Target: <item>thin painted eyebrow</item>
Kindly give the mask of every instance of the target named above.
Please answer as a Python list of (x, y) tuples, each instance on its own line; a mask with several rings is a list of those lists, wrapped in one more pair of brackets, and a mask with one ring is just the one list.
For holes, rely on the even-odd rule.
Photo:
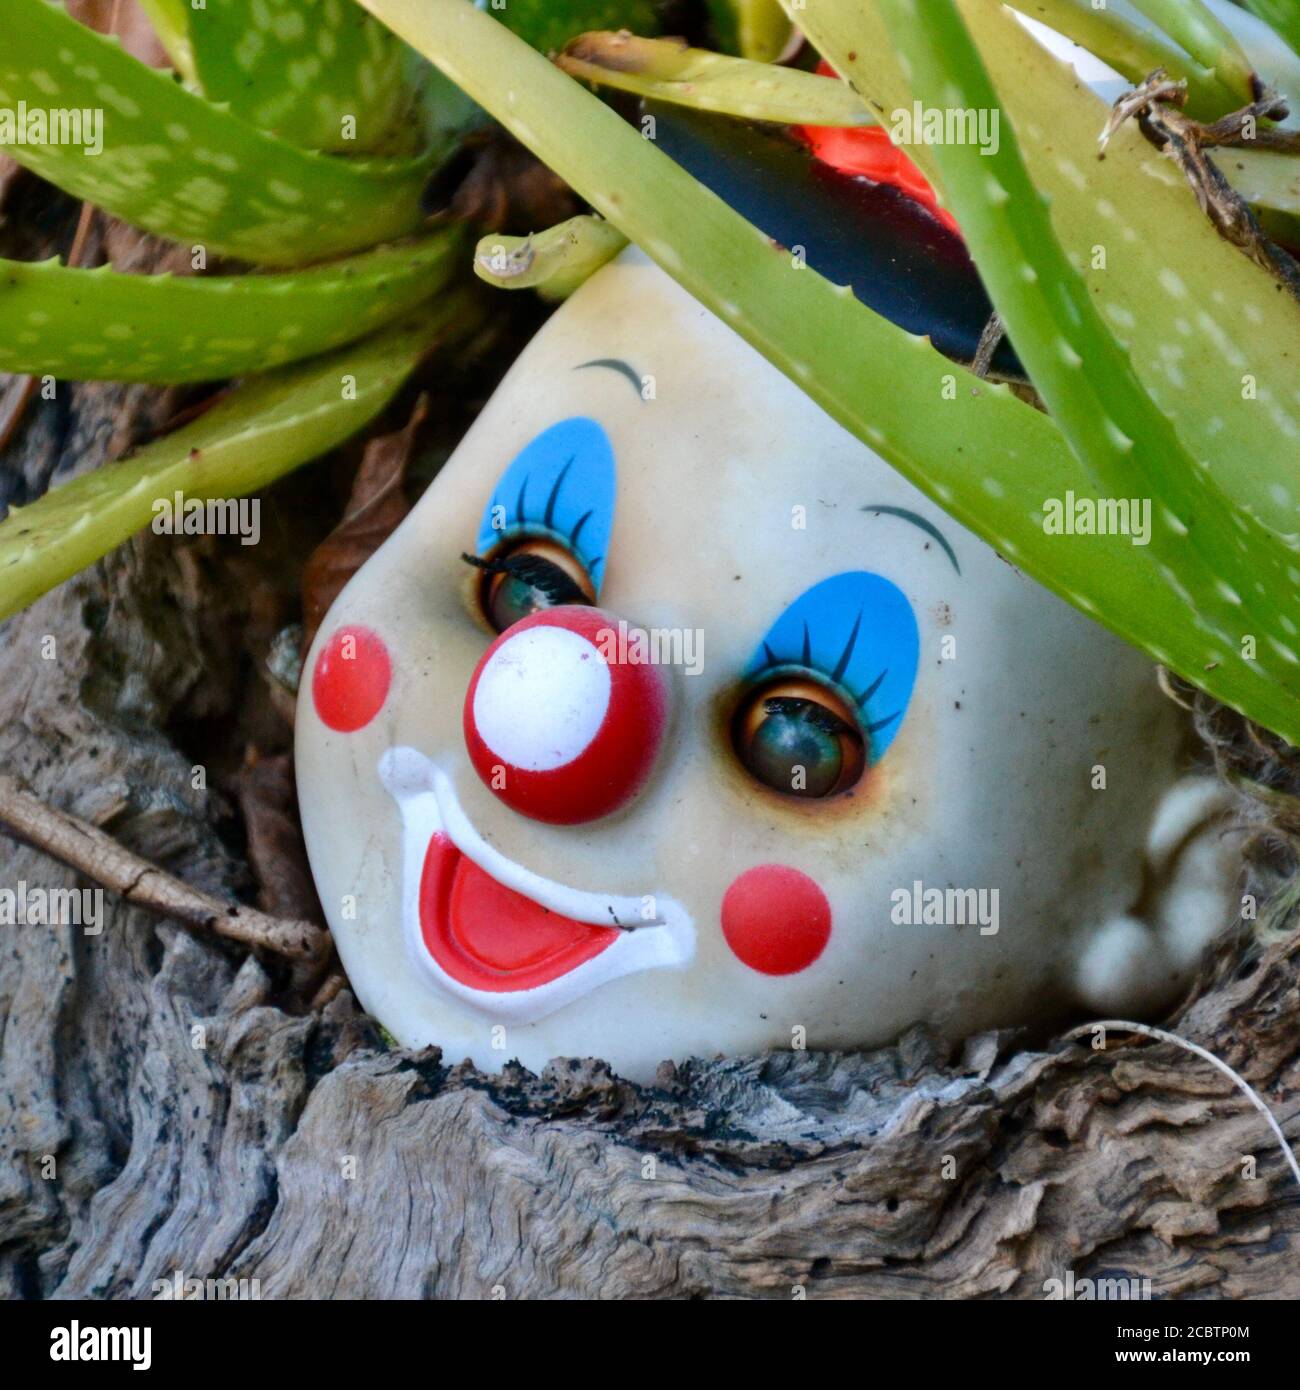
[(572, 369), (579, 370), (594, 368), (602, 368), (614, 371), (626, 378), (635, 390), (639, 399), (643, 399), (642, 393), (643, 385), (642, 378), (629, 363), (621, 359), (604, 358), (591, 360), (577, 365)]
[(881, 504), (862, 507), (863, 512), (892, 515), (911, 522), (937, 542), (950, 560), (957, 574), (961, 574), (960, 566), (953, 548), (939, 530), (927, 519), (909, 510), (894, 506)]

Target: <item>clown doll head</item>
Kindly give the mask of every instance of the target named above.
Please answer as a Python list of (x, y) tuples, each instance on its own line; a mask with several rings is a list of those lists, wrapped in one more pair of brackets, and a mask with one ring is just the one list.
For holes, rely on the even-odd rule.
[(313, 870), (345, 970), (361, 1002), (405, 1046), (435, 1045), (493, 1071), (514, 1057), (536, 1070), (554, 1056), (601, 1056), (631, 1078), (650, 1078), (660, 1060), (787, 1047), (841, 1048), (883, 1043), (920, 1019), (955, 1037), (988, 1026), (1046, 1021), (1074, 1011), (1149, 1012), (1174, 997), (1230, 911), (1231, 872), (1212, 783), (1178, 777), (1180, 722), (1147, 661), (1023, 576), (888, 467), (649, 262), (632, 250), (592, 278), (537, 335), (408, 519), (348, 584), (308, 653), (297, 725), (299, 796)]

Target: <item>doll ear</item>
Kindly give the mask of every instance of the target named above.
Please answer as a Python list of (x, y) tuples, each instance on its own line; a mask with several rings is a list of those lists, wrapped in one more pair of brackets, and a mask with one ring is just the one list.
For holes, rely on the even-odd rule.
[(1241, 855), (1223, 815), (1230, 805), (1226, 790), (1210, 777), (1187, 777), (1176, 783), (1162, 796), (1148, 833), (1141, 909), (1111, 919), (1083, 937), (1072, 965), (1072, 986), (1079, 1003), (1101, 1015), (1143, 1017), (1173, 1002), (1190, 983), (1207, 948), (1232, 917), (1234, 881)]

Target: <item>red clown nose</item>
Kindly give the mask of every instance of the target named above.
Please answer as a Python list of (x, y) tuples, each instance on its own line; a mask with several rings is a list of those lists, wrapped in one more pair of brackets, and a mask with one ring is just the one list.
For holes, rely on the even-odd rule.
[(468, 687), (463, 714), (464, 734), (471, 761), (485, 784), (509, 807), (533, 819), (556, 824), (577, 824), (606, 816), (626, 805), (645, 784), (663, 740), (669, 709), (669, 685), (659, 668), (636, 659), (644, 651), (620, 638), (619, 622), (600, 609), (568, 604), (533, 614), (502, 632), (481, 658)]

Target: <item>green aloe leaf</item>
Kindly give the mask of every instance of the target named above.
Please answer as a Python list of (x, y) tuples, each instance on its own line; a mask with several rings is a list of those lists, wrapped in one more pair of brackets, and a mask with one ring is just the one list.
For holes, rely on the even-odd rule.
[(158, 235), (257, 263), (287, 265), (330, 258), (410, 234), (422, 223), (419, 200), (429, 160), (353, 161), (307, 152), (266, 134), (127, 55), (117, 42), (92, 32), (44, 0), (0, 0), (0, 109), (84, 109), (102, 116), (102, 148), (49, 141), (7, 146), (13, 158), (73, 194)]
[(1284, 152), (1233, 147), (1212, 151), (1211, 158), (1240, 195), (1253, 205), (1293, 215), (1300, 215), (1300, 157)]
[(192, 423), (122, 459), (58, 487), (27, 507), (12, 509), (0, 526), (0, 618), (10, 616), (152, 522), (157, 499), (171, 500), (178, 490), (188, 499), (231, 498), (248, 494), (343, 442), (381, 411), (434, 342), (454, 324), (458, 332), (474, 319), (461, 296), (448, 296), (402, 323), (326, 357), (250, 380)]
[(625, 33), (599, 32), (580, 36), (570, 42), (556, 60), (561, 69), (585, 81), (700, 110), (777, 123), (853, 127), (876, 123), (849, 85), (811, 73), (727, 56), (689, 47), (672, 40), (648, 40)]
[[(1096, 139), (1110, 109), (1036, 42), (997, 0), (958, 0), (958, 5), (1012, 128), (1034, 185), (1048, 199), (1053, 229), (1072, 264), (1085, 275), (1090, 294), (1153, 401), (1175, 424), (1184, 444), (1206, 459), (1223, 491), (1280, 535), (1293, 536), (1300, 527), (1300, 480), (1281, 464), (1300, 450), (1300, 305), (1213, 228), (1179, 170), (1149, 145), (1134, 125), (1123, 127), (1099, 159)], [(914, 94), (897, 61), (878, 0), (810, 0), (798, 13), (810, 40), (884, 112), (913, 108)], [(933, 144), (911, 144), (907, 148), (938, 189), (944, 187)]]
[(194, 57), (189, 37), (189, 23), (190, 7), (186, 0), (137, 0), (164, 50), (183, 79), (192, 84), (196, 84)]
[(1233, 33), (1216, 17), (1203, 0), (1130, 0), (1134, 7), (1205, 67), (1214, 71), (1233, 91), (1241, 106), (1257, 99), (1259, 84), (1251, 63)]
[(1191, 591), (1176, 592), (1141, 550), (1122, 539), (1046, 535), (1042, 510), (1047, 496), (1093, 495), (1092, 482), (1051, 420), (1002, 389), (979, 382), (917, 339), (874, 314), (767, 239), (592, 97), (463, 0), (366, 0), (368, 8), (464, 88), (700, 300), (756, 347), (830, 413), (955, 516), (1033, 577), (1219, 697), (1292, 738), (1300, 738), (1300, 710), (1292, 687), (1238, 657), (1234, 631), (1200, 632)]
[(596, 217), (581, 214), (539, 234), (522, 237), (493, 234), (481, 239), (475, 251), (474, 268), (479, 278), (499, 289), (535, 288), (544, 300), (561, 301), (628, 245), (626, 237), (608, 222)]
[(83, 380), (102, 379), (164, 383), (208, 381), (260, 371), (324, 352), (366, 335), (410, 310), (444, 285), (454, 269), (459, 237), (444, 232), (419, 243), (380, 249), (350, 259), (292, 273), (219, 277), (138, 276), (118, 273), (107, 267), (91, 270), (68, 268), (54, 261), (37, 264), (0, 261), (0, 372)]
[(1093, 0), (1010, 0), (1011, 7), (1068, 37), (1111, 66), (1136, 87), (1157, 69), (1164, 69), (1172, 78), (1185, 80), (1188, 90), (1187, 113), (1201, 120), (1213, 120), (1241, 104), (1231, 86), (1210, 69), (1203, 66), (1162, 33), (1144, 29), (1105, 5), (1097, 6)]
[(1300, 56), (1300, 0), (1244, 0), (1247, 9), (1268, 24), (1287, 43), (1294, 53)]
[(780, 56), (790, 39), (792, 26), (782, 10), (778, 0), (707, 0), (715, 31), (723, 48), (746, 59), (772, 64)]
[(165, 0), (165, 28), (174, 29), (179, 18), (186, 67), (177, 66), (204, 97), (282, 139), (305, 148), (355, 154), (384, 149), (391, 153), (404, 116), (409, 116), (415, 95), (404, 45), (347, 0), (215, 0), (199, 9)]

